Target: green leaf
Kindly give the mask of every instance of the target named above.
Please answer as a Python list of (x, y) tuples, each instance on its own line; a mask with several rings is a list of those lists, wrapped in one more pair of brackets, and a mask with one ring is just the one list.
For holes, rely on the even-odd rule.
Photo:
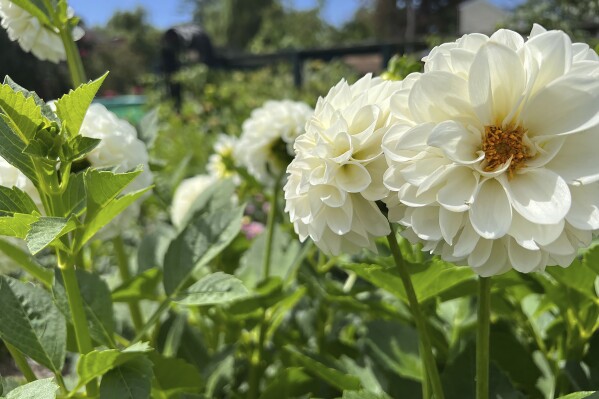
[(51, 296), (44, 290), (29, 283), (22, 283), (17, 280), (4, 276), (0, 276), (0, 338), (4, 339), (29, 357), (56, 373), (60, 373), (65, 360), (66, 350), (66, 323), (64, 318), (53, 302)]
[(418, 349), (419, 345), (416, 331), (410, 327), (395, 321), (376, 320), (367, 324), (368, 330), (365, 340), (366, 345), (373, 359), (398, 375), (407, 378), (417, 381), (421, 381), (423, 372), (422, 363), (420, 358)]
[(176, 298), (176, 302), (183, 305), (194, 306), (221, 304), (232, 302), (238, 299), (249, 296), (249, 291), (240, 280), (233, 276), (221, 272), (217, 272), (206, 276), (201, 279), (188, 288)]
[(341, 372), (341, 371), (328, 367), (321, 363), (295, 349), (294, 347), (288, 345), (283, 348), (292, 355), (294, 359), (310, 373), (326, 382), (332, 386), (340, 390), (357, 390), (361, 388), (360, 380), (355, 376)]
[[(114, 313), (112, 304), (110, 291), (106, 283), (97, 274), (91, 273), (81, 269), (76, 269), (76, 275), (81, 294), (81, 301), (85, 311), (91, 337), (96, 341), (108, 347), (114, 347), (115, 345), (113, 337), (114, 333)], [(55, 277), (55, 283), (52, 290), (56, 303), (59, 308), (69, 321), (72, 320), (68, 300), (61, 273), (57, 271)]]
[(84, 173), (77, 173), (70, 176), (67, 187), (62, 195), (62, 200), (64, 211), (64, 217), (68, 217), (72, 215), (80, 216), (85, 211), (86, 203), (86, 195), (84, 179)]
[(38, 184), (38, 180), (34, 165), (31, 157), (23, 152), (27, 145), (16, 135), (3, 118), (0, 118), (0, 156), (23, 173), (37, 188)]
[(21, 268), (29, 273), (41, 282), (47, 287), (51, 287), (54, 276), (52, 269), (47, 269), (40, 265), (33, 256), (19, 247), (5, 240), (0, 239), (0, 252), (14, 261), (19, 264)]
[(100, 386), (100, 399), (146, 399), (150, 397), (151, 389), (151, 385), (153, 374), (152, 369), (153, 363), (145, 357), (139, 357), (128, 362), (108, 372), (102, 379)]
[(549, 274), (562, 285), (582, 294), (590, 298), (597, 298), (594, 288), (594, 283), (596, 275), (594, 271), (582, 264), (579, 260), (575, 260), (568, 268), (554, 267), (548, 267), (545, 271)]
[(583, 392), (577, 392), (569, 394), (565, 396), (560, 396), (558, 399), (599, 399), (599, 393), (598, 393), (594, 391), (587, 391)]
[(136, 301), (146, 299), (157, 300), (157, 295), (156, 290), (162, 278), (162, 271), (156, 267), (145, 271), (129, 280), (124, 282), (112, 292), (112, 298), (113, 302), (123, 302)]
[(231, 197), (228, 191), (220, 189), (224, 183), (217, 183), (195, 202), (201, 206), (194, 213), (186, 228), (171, 242), (165, 256), (164, 269), (164, 286), (167, 294), (171, 295), (184, 286), (186, 282), (194, 271), (205, 265), (223, 250), (236, 236), (240, 230), (244, 206), (236, 207), (231, 206)]
[(99, 139), (78, 135), (68, 141), (70, 142), (63, 148), (63, 152), (69, 155), (63, 160), (66, 162), (73, 162), (78, 160), (82, 158), (98, 146), (101, 140)]
[[(271, 264), (277, 266), (270, 268), (270, 276), (276, 276), (286, 280), (291, 277), (294, 272), (292, 268), (296, 262), (301, 246), (297, 239), (292, 239), (289, 234), (282, 230), (280, 226), (275, 226), (275, 231), (271, 251)], [(254, 288), (263, 278), (263, 261), (265, 253), (265, 244), (267, 234), (262, 234), (254, 240), (249, 250), (244, 253), (241, 259), (239, 268), (235, 271), (235, 275), (241, 279), (248, 288)]]
[(312, 377), (303, 370), (305, 369), (298, 367), (290, 367), (279, 372), (272, 381), (266, 388), (259, 399), (269, 399), (292, 398), (308, 394), (312, 392), (314, 387), (314, 381)]
[(86, 223), (83, 231), (81, 240), (78, 243), (77, 249), (79, 249), (88, 241), (103, 227), (112, 221), (117, 216), (151, 189), (151, 186), (122, 196), (110, 202), (106, 205), (90, 219), (86, 215)]
[(8, 393), (5, 399), (56, 399), (56, 392), (59, 387), (53, 380), (53, 378), (49, 378), (47, 379), (37, 380), (18, 387)]
[(384, 393), (377, 393), (369, 391), (363, 390), (358, 391), (344, 391), (343, 394), (342, 399), (390, 399), (390, 397)]
[[(411, 277), (418, 299), (421, 303), (433, 299), (460, 284), (475, 279), (475, 275), (469, 268), (453, 266), (435, 258), (425, 265), (409, 264), (407, 266), (410, 271)], [(385, 290), (407, 303), (407, 298), (403, 284), (395, 267), (386, 267), (378, 265), (358, 264), (345, 264), (343, 268), (353, 271), (359, 276), (370, 282), (376, 286)]]
[(0, 217), (0, 235), (15, 237), (22, 239), (26, 239), (27, 235), (30, 230), (30, 226), (39, 219), (39, 216), (32, 215), (28, 214), (20, 214), (16, 213), (12, 216), (8, 217)]
[(87, 169), (84, 173), (84, 179), (87, 198), (87, 215), (86, 222), (88, 222), (87, 218), (92, 218), (108, 204), (116, 198), (142, 171), (139, 168), (131, 172), (121, 173), (117, 173), (110, 171), (105, 171), (94, 169)]
[(109, 371), (124, 364), (129, 361), (142, 357), (146, 353), (152, 351), (152, 348), (145, 342), (141, 343), (137, 343), (123, 350), (111, 349), (99, 351), (95, 350), (81, 356), (77, 363), (77, 372), (79, 379), (77, 387), (81, 387), (90, 381), (103, 375)]
[(163, 223), (157, 223), (155, 226), (155, 230), (144, 236), (139, 246), (137, 254), (137, 259), (138, 271), (143, 271), (154, 268), (162, 269), (165, 255), (171, 242), (176, 236), (177, 233), (171, 225)]
[(280, 300), (273, 306), (273, 310), (271, 314), (267, 331), (267, 337), (272, 337), (284, 319), (301, 299), (303, 298), (307, 291), (306, 287), (300, 286), (289, 294), (288, 296)]
[(40, 106), (42, 115), (51, 121), (56, 122), (60, 124), (60, 121), (54, 113), (51, 108), (44, 100), (39, 97), (35, 91), (30, 91), (21, 86), (12, 80), (9, 76), (5, 76), (3, 83), (9, 86), (16, 92), (20, 92), (26, 97), (32, 97), (37, 105)]
[(29, 195), (24, 192), (17, 187), (9, 188), (0, 185), (0, 216), (11, 215), (15, 213), (30, 214), (34, 212), (39, 212), (34, 202)]
[(203, 378), (199, 371), (195, 367), (181, 359), (175, 358), (167, 358), (153, 351), (149, 356), (154, 365), (153, 369), (155, 378), (154, 382), (156, 389), (158, 389), (167, 397), (184, 393), (190, 393), (199, 392), (203, 385)]
[(66, 128), (71, 138), (77, 136), (87, 111), (92, 101), (108, 73), (99, 78), (86, 84), (83, 84), (73, 91), (73, 89), (56, 101), (56, 112), (62, 121), (66, 123)]
[(77, 227), (74, 218), (46, 217), (40, 217), (38, 220), (31, 224), (30, 229), (26, 237), (27, 245), (32, 254), (36, 254), (48, 246), (56, 244), (59, 239), (66, 234), (72, 231)]
[(2, 116), (3, 119), (25, 144), (28, 144), (30, 139), (32, 139), (37, 131), (39, 126), (45, 122), (41, 112), (41, 107), (35, 101), (33, 97), (26, 97), (22, 92), (14, 91), (13, 88), (6, 84), (0, 85), (0, 107), (4, 113)]

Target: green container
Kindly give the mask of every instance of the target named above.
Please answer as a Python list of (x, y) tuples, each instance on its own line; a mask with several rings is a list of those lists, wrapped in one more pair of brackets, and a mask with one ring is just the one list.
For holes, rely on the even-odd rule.
[(101, 98), (97, 98), (93, 101), (103, 105), (118, 116), (128, 121), (133, 125), (137, 125), (144, 115), (146, 111), (145, 110), (146, 96), (142, 95), (124, 95), (120, 96), (108, 97)]

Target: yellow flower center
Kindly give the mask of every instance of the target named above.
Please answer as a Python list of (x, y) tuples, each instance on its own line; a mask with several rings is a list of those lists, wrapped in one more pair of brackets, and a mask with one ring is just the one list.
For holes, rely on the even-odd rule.
[(525, 131), (521, 126), (513, 127), (509, 126), (505, 128), (494, 126), (485, 126), (485, 135), (482, 148), (485, 154), (486, 165), (483, 170), (489, 172), (497, 169), (511, 158), (511, 162), (507, 170), (510, 178), (513, 177), (513, 173), (518, 169), (525, 165), (525, 161), (531, 158), (530, 151), (523, 141)]

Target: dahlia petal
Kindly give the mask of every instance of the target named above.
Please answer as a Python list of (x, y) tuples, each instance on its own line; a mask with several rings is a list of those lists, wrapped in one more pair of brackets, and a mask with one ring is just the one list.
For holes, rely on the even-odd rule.
[(453, 255), (458, 258), (462, 258), (465, 257), (473, 251), (477, 244), (480, 239), (480, 235), (474, 230), (470, 222), (466, 218), (466, 223), (459, 236), (453, 251)]
[(574, 247), (570, 241), (566, 232), (564, 231), (558, 238), (549, 244), (542, 247), (546, 250), (551, 254), (566, 256), (577, 253), (577, 248)]
[(352, 214), (353, 210), (351, 201), (347, 201), (345, 205), (341, 207), (327, 209), (326, 214), (325, 212), (327, 224), (331, 231), (338, 235), (342, 235), (347, 233), (351, 230), (352, 224)]
[(470, 219), (473, 227), (483, 238), (490, 239), (496, 239), (505, 235), (509, 229), (512, 219), (512, 209), (508, 195), (503, 186), (495, 179), (490, 179), (481, 183), (475, 198), (469, 212)]
[(565, 217), (569, 210), (571, 205), (571, 198), (570, 191), (566, 183), (560, 176), (553, 172), (545, 169), (538, 169), (534, 170), (530, 170), (525, 173), (518, 174), (511, 180), (505, 184), (511, 199), (511, 204), (518, 213), (528, 220), (534, 223), (545, 224), (557, 224)]
[(529, 273), (539, 268), (542, 258), (541, 250), (530, 250), (521, 246), (514, 240), (508, 240), (508, 244), (507, 246), (509, 259), (512, 267), (516, 270), (523, 273)]
[(489, 39), (490, 40), (504, 45), (515, 51), (521, 48), (524, 44), (524, 40), (521, 35), (516, 32), (506, 29), (500, 29), (492, 34)]
[(539, 245), (546, 245), (557, 239), (562, 233), (564, 229), (564, 220), (562, 220), (556, 224), (542, 224), (533, 223), (524, 218), (517, 212), (513, 213), (512, 223), (508, 232), (508, 234), (516, 240), (520, 246), (530, 250), (535, 250), (539, 249)]
[(469, 168), (463, 167), (457, 167), (452, 169), (446, 178), (446, 185), (438, 191), (436, 199), (445, 209), (455, 212), (462, 212), (468, 210), (473, 202), (474, 197), (478, 184), (478, 178), (474, 172)]
[(418, 193), (418, 187), (407, 183), (401, 187), (398, 193), (401, 203), (413, 207), (421, 207), (429, 205), (436, 201), (436, 194), (434, 190), (427, 191), (422, 193)]
[(599, 152), (599, 127), (589, 130), (585, 132), (567, 136), (559, 152), (550, 162), (545, 165), (546, 168), (558, 174), (570, 184), (576, 185), (593, 183), (599, 181), (599, 169), (597, 165), (596, 157)]
[(356, 162), (347, 162), (338, 168), (335, 179), (340, 188), (350, 193), (357, 193), (365, 190), (372, 181), (370, 175), (364, 166)]
[(577, 74), (566, 74), (550, 83), (536, 92), (532, 98), (527, 101), (521, 113), (522, 125), (527, 127), (528, 131), (533, 135), (563, 135), (581, 132), (599, 125), (599, 115), (596, 105), (599, 100), (599, 78)]
[(477, 243), (474, 249), (468, 257), (467, 261), (470, 266), (474, 268), (481, 266), (486, 263), (489, 259), (493, 246), (493, 240), (480, 239)]
[(460, 124), (454, 121), (444, 121), (434, 127), (431, 133), (426, 144), (442, 149), (446, 156), (455, 162), (462, 164), (469, 164), (479, 162), (484, 158), (484, 153), (480, 152), (481, 139), (480, 134), (470, 131)]
[(419, 238), (426, 240), (430, 240), (437, 241), (443, 238), (439, 222), (439, 207), (424, 207), (414, 209), (411, 216), (411, 224), (412, 228)]
[(599, 229), (599, 184), (589, 184), (591, 185), (577, 186), (570, 186), (570, 190), (572, 197), (572, 205), (565, 219), (574, 227), (585, 230), (595, 230)]
[(538, 88), (542, 88), (552, 81), (566, 73), (570, 68), (572, 61), (572, 43), (568, 36), (562, 31), (551, 31), (534, 36), (526, 44), (527, 48), (531, 51), (526, 53), (533, 57), (538, 66), (538, 70), (533, 87), (532, 92), (536, 92)]
[(453, 240), (457, 234), (463, 223), (464, 213), (457, 212), (453, 212), (441, 207), (439, 211), (439, 224), (443, 239), (450, 245), (453, 245)]
[(490, 255), (485, 263), (477, 267), (473, 267), (474, 272), (483, 277), (488, 277), (501, 274), (508, 271), (510, 268), (508, 255), (504, 244), (504, 240), (494, 240)]
[(523, 96), (525, 85), (525, 72), (519, 57), (514, 50), (500, 43), (489, 41), (478, 52), (471, 67), (469, 79), (469, 92), (471, 104), (480, 120), (484, 125), (503, 125), (505, 120), (510, 118), (519, 106)]

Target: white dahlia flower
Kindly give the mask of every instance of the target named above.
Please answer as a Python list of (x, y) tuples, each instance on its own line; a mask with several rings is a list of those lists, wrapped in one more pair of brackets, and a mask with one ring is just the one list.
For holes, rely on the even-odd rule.
[(407, 227), (405, 235), (414, 242), (422, 242), (427, 249), (450, 261), (471, 266), (475, 272), (483, 276), (498, 274), (513, 268), (521, 272), (541, 271), (548, 265), (568, 266), (577, 254), (577, 249), (590, 243), (593, 230), (599, 229), (599, 164), (596, 159), (599, 149), (599, 56), (586, 45), (572, 42), (565, 33), (535, 26), (527, 42), (514, 31), (500, 30), (490, 37), (479, 34), (466, 35), (457, 41), (436, 47), (425, 60), (425, 73), (409, 75), (403, 88), (391, 101), (394, 124), (382, 142), (389, 166), (384, 177), (386, 187), (398, 193), (398, 199), (404, 206), (391, 207), (389, 217)]
[(238, 184), (240, 179), (235, 169), (234, 151), (238, 140), (234, 137), (226, 134), (219, 134), (219, 135), (213, 147), (213, 154), (209, 156), (208, 162), (206, 168), (209, 174), (219, 179), (232, 178), (235, 183)]
[(382, 138), (387, 130), (390, 117), (390, 96), (401, 87), (401, 82), (387, 81), (367, 75), (351, 86), (343, 80), (330, 90), (325, 98), (319, 98), (314, 114), (306, 126), (306, 132), (295, 141), (295, 158), (288, 167), (288, 180), (285, 189), (286, 209), (302, 242), (309, 236), (325, 252), (336, 255), (345, 252), (354, 253), (363, 248), (376, 249), (374, 239), (390, 233), (389, 223), (374, 202), (387, 199), (389, 191), (383, 184), (383, 174), (387, 167), (381, 144)]
[(171, 220), (174, 226), (181, 228), (184, 220), (186, 216), (196, 199), (207, 189), (218, 180), (213, 175), (198, 175), (193, 177), (183, 180), (178, 186), (173, 196), (170, 212), (171, 214)]
[[(92, 104), (88, 110), (81, 126), (80, 135), (102, 140), (86, 157), (92, 167), (102, 169), (106, 168), (121, 173), (130, 171), (142, 164), (143, 169), (142, 173), (122, 191), (126, 194), (150, 186), (154, 180), (148, 164), (149, 156), (144, 142), (139, 139), (135, 128), (128, 122), (120, 118), (100, 104)], [(138, 218), (140, 211), (139, 201), (129, 207), (100, 232), (100, 237), (106, 239), (116, 235)]]
[[(66, 55), (64, 46), (58, 32), (47, 26), (42, 25), (37, 18), (15, 4), (8, 0), (0, 0), (0, 12), (1, 24), (7, 31), (10, 40), (17, 41), (23, 50), (31, 53), (40, 60), (47, 60), (56, 63), (66, 59)], [(73, 30), (73, 36), (74, 40), (80, 39), (84, 33), (82, 29), (78, 27)], [(69, 15), (73, 16), (73, 11), (69, 7)]]
[(270, 184), (283, 173), (293, 157), (293, 142), (304, 130), (305, 124), (314, 111), (306, 103), (287, 100), (281, 101), (267, 101), (263, 106), (252, 111), (250, 118), (243, 123), (242, 132), (235, 149), (235, 156), (239, 164), (246, 167), (249, 173), (263, 184)]
[(40, 213), (44, 212), (42, 201), (36, 188), (34, 185), (21, 171), (1, 157), (0, 158), (0, 185), (10, 188), (16, 187), (28, 194), (36, 205)]

